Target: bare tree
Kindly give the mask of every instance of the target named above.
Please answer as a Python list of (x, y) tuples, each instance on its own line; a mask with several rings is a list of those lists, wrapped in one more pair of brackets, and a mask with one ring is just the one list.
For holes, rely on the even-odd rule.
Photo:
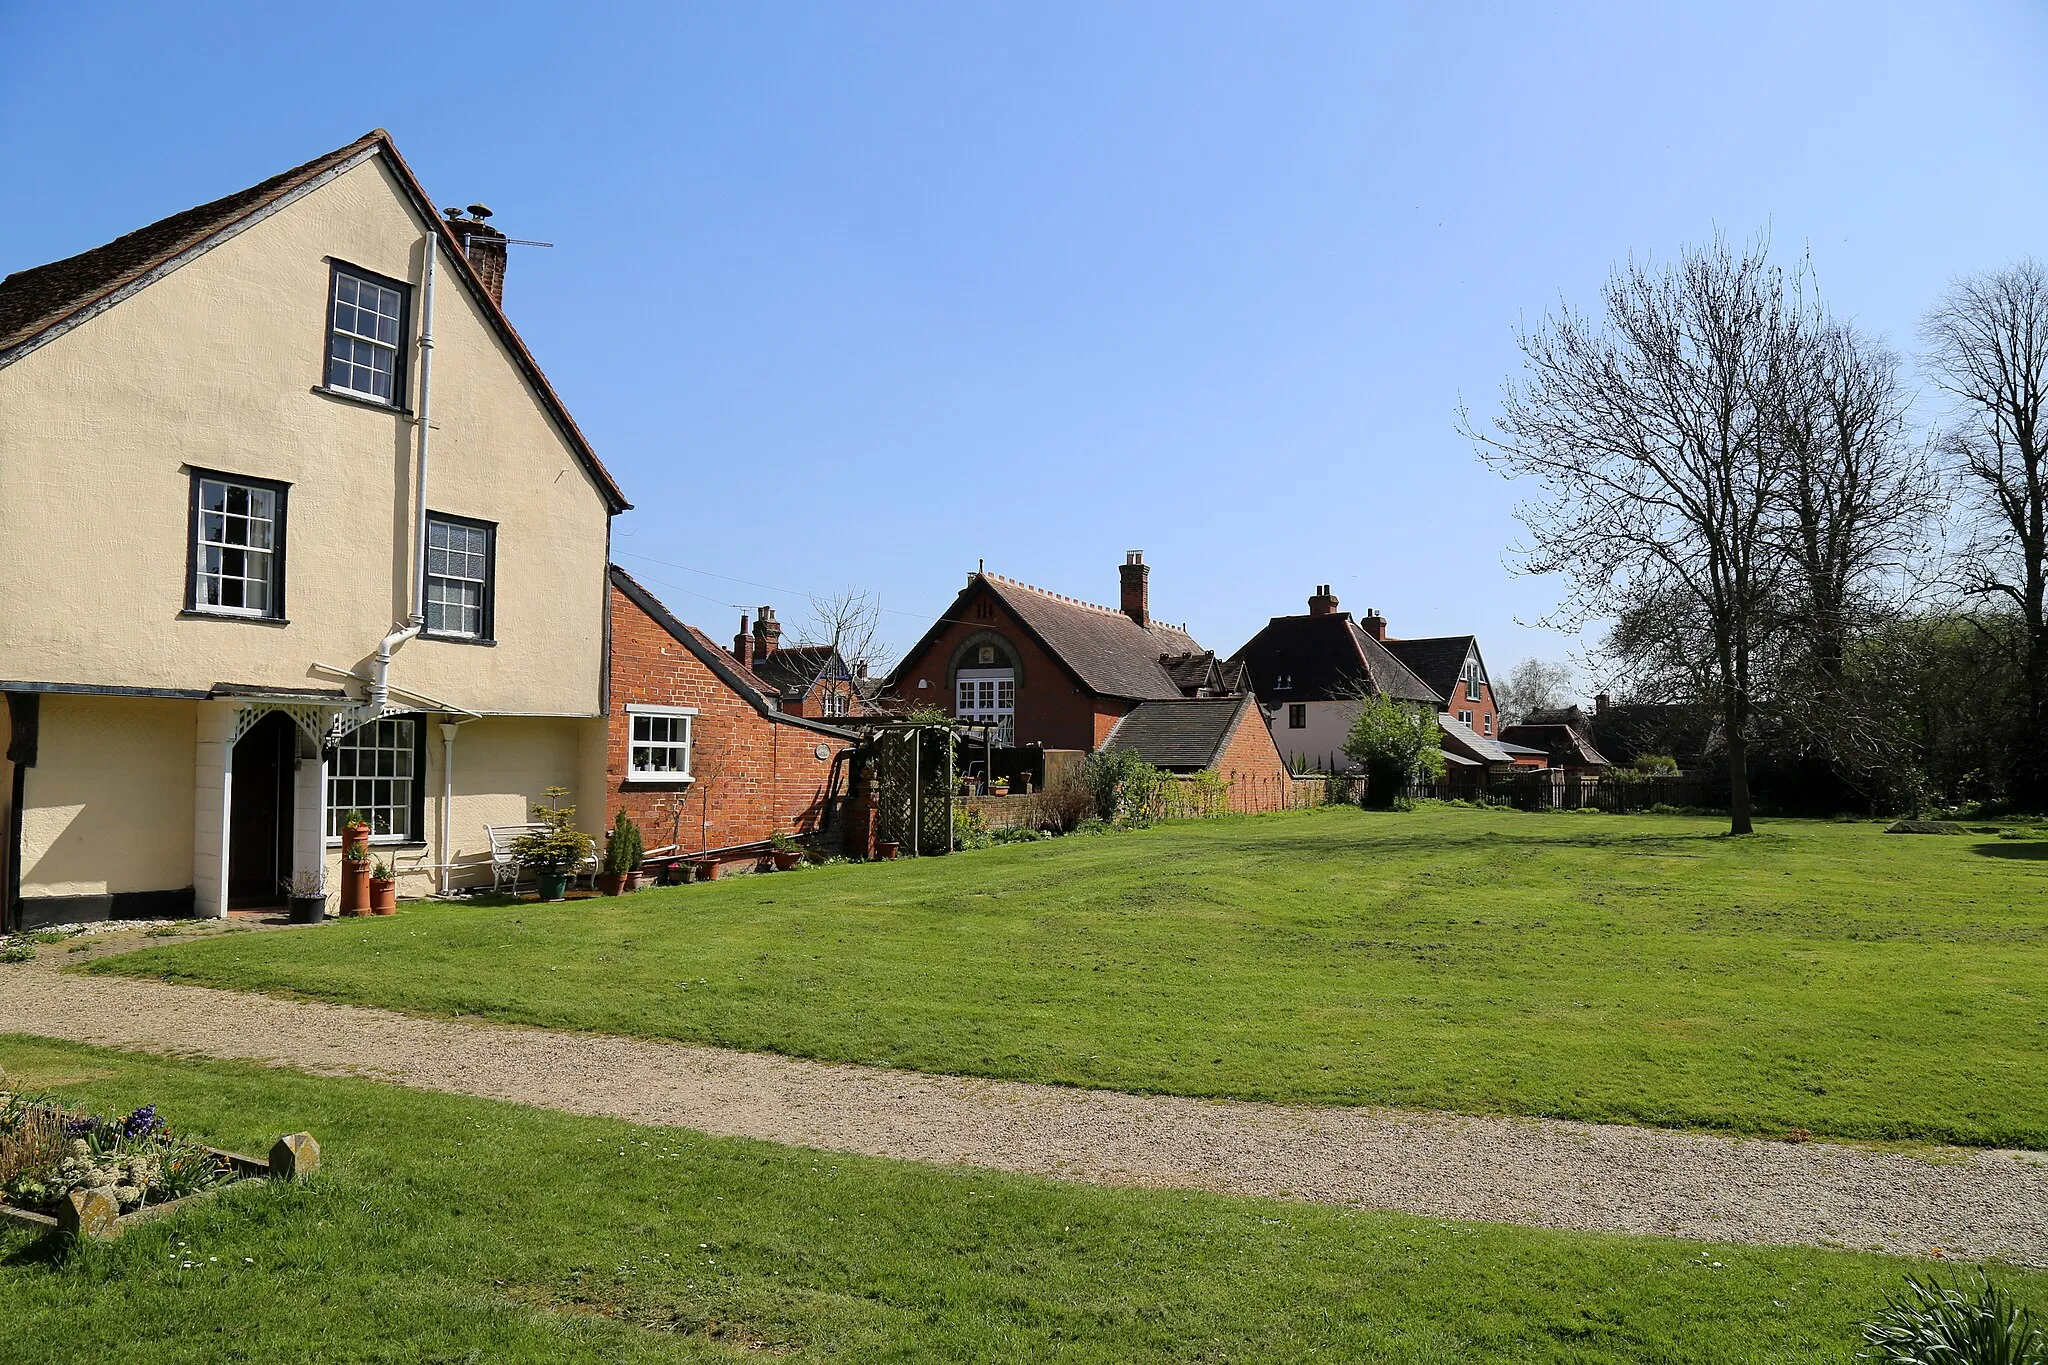
[(879, 597), (872, 592), (849, 586), (835, 593), (810, 598), (812, 618), (800, 631), (798, 643), (807, 646), (832, 646), (857, 676), (865, 668), (880, 672), (885, 661), (878, 655), (882, 609)]
[(1964, 560), (1965, 588), (1976, 597), (2007, 605), (2019, 615), (2021, 628), (2013, 635), (2023, 706), (2015, 739), (2013, 795), (2029, 806), (2048, 800), (2048, 604), (2048, 274), (2036, 261), (2024, 260), (2009, 267), (1958, 280), (1924, 323), (1928, 363), (1957, 405), (1957, 420), (1943, 440), (1966, 496), (1979, 514), (1979, 535)]
[(1939, 484), (1922, 451), (1910, 438), (1898, 358), (1886, 348), (1814, 307), (1805, 318), (1771, 399), (1777, 434), (1790, 465), (1778, 527), (1787, 564), (1773, 713), (1781, 734), (1803, 752), (1820, 754), (1841, 780), (1870, 799), (1904, 795), (1900, 757), (1911, 742), (1889, 673), (1898, 651), (1851, 650), (1896, 613), (1941, 502)]
[[(1480, 432), (1465, 414), (1460, 426), (1498, 470), (1536, 479), (1544, 496), (1517, 509), (1533, 538), (1523, 565), (1529, 572), (1562, 574), (1569, 584), (1566, 610), (1577, 623), (1634, 606), (1637, 631), (1659, 634), (1668, 652), (1704, 658), (1702, 684), (1722, 717), (1729, 764), (1731, 833), (1753, 829), (1747, 767), (1748, 731), (1757, 700), (1756, 667), (1768, 642), (1783, 570), (1773, 520), (1791, 472), (1768, 412), (1798, 328), (1798, 300), (1760, 241), (1739, 252), (1720, 239), (1659, 270), (1635, 261), (1609, 278), (1597, 320), (1567, 308), (1518, 340), (1526, 365), (1522, 383), (1509, 383), (1492, 432)], [(1664, 623), (1640, 610), (1660, 601), (1677, 608)]]
[(1519, 723), (1533, 713), (1558, 709), (1567, 705), (1574, 681), (1573, 671), (1568, 666), (1531, 657), (1519, 661), (1504, 678), (1495, 681), (1494, 690), (1503, 725)]

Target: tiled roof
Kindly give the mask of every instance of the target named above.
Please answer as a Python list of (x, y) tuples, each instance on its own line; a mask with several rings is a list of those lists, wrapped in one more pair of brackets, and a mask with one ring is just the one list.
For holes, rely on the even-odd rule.
[(1441, 707), (1445, 699), (1382, 644), (1357, 625), (1348, 611), (1327, 614), (1276, 617), (1231, 657), (1247, 666), (1254, 687), (1261, 699), (1270, 702), (1344, 699), (1365, 691), (1398, 699), (1422, 702)]
[(1504, 727), (1500, 736), (1504, 741), (1541, 750), (1549, 756), (1553, 764), (1600, 767), (1612, 766), (1576, 727), (1568, 724), (1523, 724)]
[(765, 657), (756, 657), (752, 666), (753, 673), (772, 688), (780, 689), (785, 696), (800, 698), (806, 694), (831, 662), (835, 653), (831, 645), (821, 646), (793, 646), (779, 649)]
[(383, 155), (420, 215), (438, 234), (450, 271), (465, 283), (615, 513), (631, 507), (469, 261), (466, 254), (383, 129), (376, 129), (351, 143), (241, 191), (167, 217), (86, 252), (7, 275), (0, 283), (0, 366), (143, 287), (246, 226), (251, 219), (371, 154)]
[(1468, 725), (1439, 712), (1438, 721), (1446, 752), (1459, 752), (1477, 760), (1489, 763), (1512, 763), (1512, 756), (1491, 738), (1480, 734)]
[(1257, 704), (1250, 695), (1229, 698), (1184, 698), (1143, 701), (1120, 719), (1103, 744), (1104, 751), (1130, 751), (1157, 767), (1175, 770), (1205, 769), (1217, 761), (1247, 709)]
[(1467, 657), (1476, 647), (1476, 638), (1471, 635), (1406, 639), (1385, 639), (1384, 645), (1413, 672), (1446, 700), (1452, 696), (1462, 676)]
[(1199, 653), (1202, 649), (1184, 630), (1158, 622), (1142, 628), (1118, 610), (1054, 594), (1000, 575), (982, 574), (978, 578), (1096, 695), (1129, 700), (1179, 699), (1182, 691), (1160, 661), (1162, 655)]

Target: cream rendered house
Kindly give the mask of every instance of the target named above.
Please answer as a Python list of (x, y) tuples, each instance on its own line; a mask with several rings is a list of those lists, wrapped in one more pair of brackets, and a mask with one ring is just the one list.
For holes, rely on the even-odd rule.
[(500, 310), (505, 239), (474, 216), (444, 222), (382, 130), (267, 182), (0, 283), (0, 734), (0, 906), (15, 927), (116, 916), (225, 913), (231, 906), (277, 904), (287, 878), (324, 865), (335, 888), (341, 814), (361, 808), (408, 895), (490, 879), (486, 824), (518, 823), (549, 785), (571, 788), (593, 827), (604, 810), (607, 556), (610, 517), (628, 506)]

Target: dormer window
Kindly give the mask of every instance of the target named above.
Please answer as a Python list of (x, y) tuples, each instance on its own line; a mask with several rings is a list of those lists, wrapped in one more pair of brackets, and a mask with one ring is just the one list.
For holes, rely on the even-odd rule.
[(1468, 699), (1477, 702), (1480, 698), (1481, 679), (1479, 662), (1475, 659), (1468, 659), (1465, 666), (1465, 691)]
[(394, 407), (401, 406), (403, 394), (403, 341), (408, 289), (405, 284), (337, 263), (332, 270), (326, 386), (330, 391)]

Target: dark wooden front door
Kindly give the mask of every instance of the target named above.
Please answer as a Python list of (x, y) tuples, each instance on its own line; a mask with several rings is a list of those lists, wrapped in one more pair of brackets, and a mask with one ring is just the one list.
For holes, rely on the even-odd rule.
[(231, 908), (283, 904), (286, 895), (283, 884), (291, 875), (296, 755), (296, 737), (293, 722), (282, 713), (271, 712), (238, 741), (234, 749), (230, 807), (228, 901)]

